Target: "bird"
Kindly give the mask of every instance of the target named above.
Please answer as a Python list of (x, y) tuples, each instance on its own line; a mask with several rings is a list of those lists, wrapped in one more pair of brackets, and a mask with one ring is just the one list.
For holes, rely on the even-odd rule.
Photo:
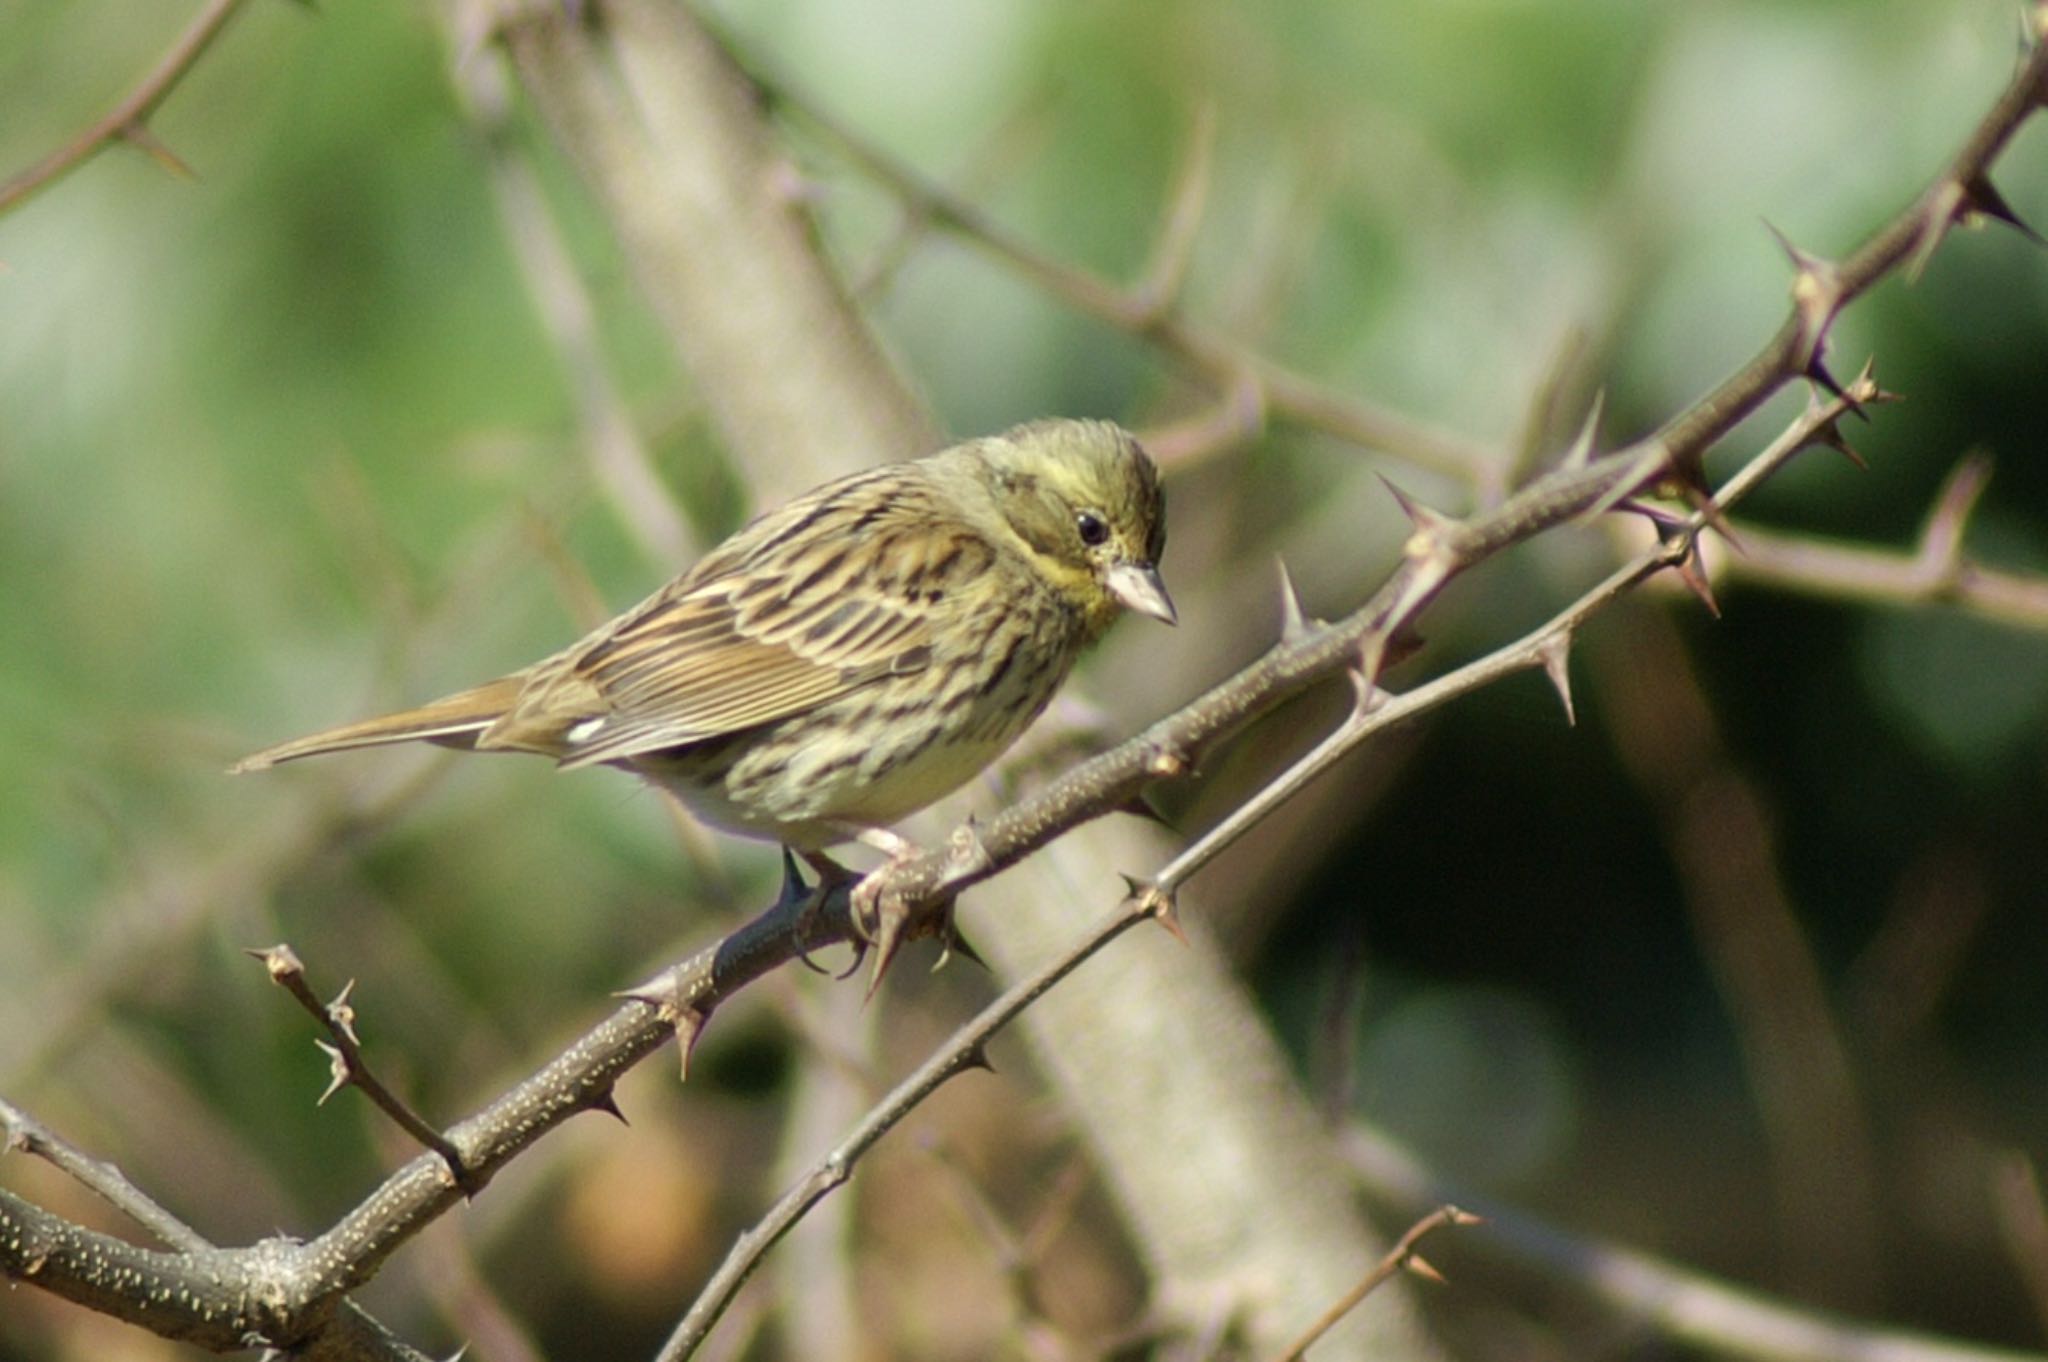
[[(527, 667), (414, 708), (327, 729), (254, 752), (229, 769), (245, 773), (316, 755), (418, 740), (466, 751), (538, 753), (566, 769), (605, 765), (626, 769), (672, 793), (701, 821), (729, 832), (782, 843), (818, 871), (821, 889), (855, 879), (825, 849), (855, 839), (901, 861), (918, 850), (889, 826), (954, 791), (996, 759), (1048, 705), (1081, 654), (1126, 610), (1173, 625), (1178, 615), (1157, 567), (1165, 544), (1164, 501), (1157, 467), (1134, 436), (1111, 421), (1053, 418), (962, 442), (920, 458), (868, 468), (825, 483), (750, 522), (652, 595), (565, 648)], [(874, 917), (879, 870), (855, 884), (855, 923)]]

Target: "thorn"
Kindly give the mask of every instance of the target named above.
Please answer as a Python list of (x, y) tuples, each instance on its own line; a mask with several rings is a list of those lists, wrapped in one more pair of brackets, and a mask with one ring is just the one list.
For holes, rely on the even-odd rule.
[(1178, 919), (1176, 896), (1152, 880), (1121, 874), (1129, 890), (1128, 896), (1138, 911), (1149, 916), (1163, 927), (1184, 946), (1190, 943)]
[(1567, 716), (1568, 724), (1575, 727), (1576, 723), (1575, 711), (1569, 671), (1570, 632), (1566, 630), (1552, 635), (1539, 645), (1538, 656), (1545, 673), (1558, 695)]
[(675, 970), (668, 969), (642, 983), (624, 990), (614, 991), (611, 996), (625, 1000), (635, 1001), (654, 1008), (664, 1020), (672, 1021), (680, 1014), (682, 1006), (676, 985)]
[(685, 1011), (675, 1022), (673, 1026), (678, 1046), (678, 1082), (687, 1082), (690, 1061), (709, 1015), (697, 1009), (692, 1008)]
[(1360, 665), (1346, 669), (1346, 677), (1353, 691), (1353, 718), (1363, 718), (1387, 699), (1389, 693), (1368, 678), (1362, 654)]
[(589, 1099), (588, 1105), (591, 1110), (611, 1116), (621, 1124), (630, 1126), (630, 1123), (617, 1102), (614, 1090), (608, 1089)]
[(1740, 540), (1735, 534), (1723, 510), (1710, 489), (1701, 484), (1687, 482), (1681, 484), (1678, 490), (1680, 495), (1702, 519), (1702, 523), (1738, 553), (1744, 552)]
[(1604, 410), (1604, 388), (1595, 393), (1581, 428), (1566, 452), (1562, 461), (1562, 467), (1569, 469), (1583, 468), (1592, 462), (1595, 452), (1597, 432)]
[(1923, 524), (1915, 557), (1920, 563), (1952, 573), (1959, 561), (1961, 545), (1968, 521), (1991, 476), (1993, 463), (1987, 455), (1973, 454), (1960, 462), (1944, 481)]
[(327, 1006), (326, 1013), (329, 1019), (347, 1038), (351, 1044), (360, 1045), (360, 1039), (354, 1029), (355, 1012), (349, 998), (357, 982), (352, 977)]
[(932, 972), (936, 973), (955, 954), (986, 971), (990, 969), (986, 960), (959, 930), (950, 912), (947, 917), (939, 956), (932, 967)]
[(1686, 544), (1683, 554), (1672, 562), (1672, 569), (1717, 620), (1721, 617), (1721, 611), (1705, 571), (1697, 540), (1693, 539)]
[(1817, 349), (1806, 362), (1803, 375), (1812, 383), (1825, 390), (1845, 404), (1849, 411), (1865, 421), (1869, 419), (1864, 409), (1862, 400), (1843, 387), (1828, 370)]
[(161, 166), (181, 178), (195, 181), (198, 177), (195, 172), (149, 129), (145, 123), (134, 121), (121, 126), (118, 135), (124, 140), (147, 154)]
[(1379, 477), (1415, 529), (1404, 545), (1403, 552), (1408, 557), (1426, 558), (1434, 555), (1439, 542), (1460, 527), (1457, 520), (1413, 498), (1382, 473)]
[(1651, 440), (1644, 445), (1643, 450), (1631, 463), (1617, 473), (1605, 493), (1588, 507), (1582, 516), (1586, 522), (1628, 503), (1671, 463), (1670, 452), (1661, 441)]
[(1281, 598), (1282, 622), (1280, 637), (1283, 643), (1292, 643), (1309, 631), (1310, 623), (1306, 615), (1296, 586), (1283, 558), (1276, 554), (1275, 563), (1278, 574)]
[(1850, 392), (1853, 398), (1867, 406), (1887, 404), (1904, 400), (1902, 394), (1884, 389), (1874, 380), (1874, 357), (1867, 357), (1856, 378), (1850, 383)]
[(1418, 1254), (1411, 1253), (1403, 1263), (1404, 1268), (1415, 1275), (1436, 1284), (1448, 1286), (1448, 1281), (1441, 1273)]
[(1388, 693), (1377, 684), (1377, 677), (1419, 652), (1426, 640), (1406, 621), (1397, 624), (1391, 636), (1371, 631), (1357, 646), (1357, 660), (1348, 670), (1354, 692), (1354, 703), (1363, 703), (1367, 709)]
[(962, 1057), (960, 1063), (962, 1069), (979, 1069), (991, 1073), (997, 1072), (988, 1054), (985, 1042), (977, 1042)]
[(1980, 173), (1965, 185), (1961, 210), (1965, 217), (1990, 218), (2006, 224), (2037, 245), (2048, 246), (2048, 241), (2021, 218), (1991, 181), (1987, 174)]
[(328, 1100), (349, 1083), (350, 1073), (347, 1062), (341, 1050), (328, 1042), (316, 1038), (313, 1043), (329, 1057), (330, 1081), (327, 1087), (316, 1100), (316, 1106), (324, 1106)]
[(1797, 270), (1790, 291), (1801, 322), (1803, 349), (1810, 365), (1821, 351), (1828, 329), (1842, 302), (1843, 291), (1836, 265), (1797, 246), (1767, 219), (1764, 224)]
[(1420, 651), (1424, 647), (1426, 640), (1410, 623), (1404, 621), (1397, 626), (1391, 636), (1385, 640), (1381, 653), (1381, 671), (1397, 666)]
[(272, 982), (281, 984), (290, 977), (304, 975), (303, 963), (288, 944), (282, 943), (264, 948), (244, 948), (243, 953), (262, 962)]
[(1831, 419), (1818, 424), (1807, 438), (1807, 445), (1824, 447), (1837, 451), (1861, 471), (1868, 471), (1869, 466), (1866, 460), (1848, 441), (1841, 431), (1839, 420)]
[(1651, 522), (1661, 538), (1669, 537), (1664, 532), (1679, 530), (1687, 524), (1687, 518), (1673, 510), (1655, 503), (1645, 502), (1630, 498), (1617, 504), (1613, 509), (1639, 515)]

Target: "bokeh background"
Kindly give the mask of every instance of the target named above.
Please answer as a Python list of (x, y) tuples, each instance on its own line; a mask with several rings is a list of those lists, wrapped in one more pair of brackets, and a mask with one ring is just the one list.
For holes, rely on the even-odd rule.
[[(470, 10), (392, 0), (252, 7), (151, 124), (196, 179), (117, 147), (0, 223), (0, 1091), (128, 1173), (223, 1242), (325, 1226), (405, 1151), (350, 1093), (316, 1110), (325, 1073), (300, 1016), (239, 948), (287, 938), (329, 989), (353, 976), (373, 1058), (430, 1113), (453, 1118), (531, 1068), (633, 982), (773, 892), (771, 851), (696, 837), (624, 777), (390, 752), (230, 780), (223, 767), (252, 746), (519, 666), (672, 573), (593, 475), (571, 378), (512, 258), (493, 156), (530, 164), (591, 298), (601, 352), (685, 524), (708, 543), (752, 506), (575, 175), (515, 100), (501, 123), (478, 121)], [(1501, 684), (1361, 757), (1197, 887), (1190, 910), (1221, 931), (1318, 1092), (1484, 1194), (1792, 1299), (1881, 1321), (2038, 1348), (2044, 1319), (2010, 1239), (2017, 1171), (2048, 1150), (2048, 636), (1939, 609), (1853, 606), (1729, 584), (1717, 622), (1680, 593), (1653, 593), (1596, 623), (1579, 658), (1576, 728), (1537, 678)], [(1642, 434), (1746, 358), (1782, 317), (1788, 269), (1759, 218), (1816, 252), (1843, 251), (1909, 199), (1987, 107), (2014, 63), (2013, 6), (1976, 0), (1759, 3), (905, 3), (785, 0), (718, 9), (747, 56), (1057, 258), (1120, 280), (1142, 268), (1177, 166), (1213, 116), (1214, 184), (1188, 276), (1188, 310), (1324, 382), (1506, 450), (1564, 355), (1553, 450), (1601, 389), (1609, 438)], [(794, 1070), (850, 1028), (879, 1076), (899, 1072), (991, 987), (973, 970), (906, 971), (856, 1016), (846, 986), (792, 972), (717, 1018), (685, 1087), (654, 1063), (624, 1093), (631, 1129), (579, 1122), (384, 1274), (367, 1300), (419, 1339), (460, 1340), (476, 1279), (554, 1356), (642, 1356), (776, 1182)], [(2001, 228), (1958, 234), (1912, 288), (1892, 280), (1841, 322), (1833, 353), (1907, 396), (1850, 431), (1871, 470), (1819, 453), (1791, 467), (1747, 512), (1778, 529), (1903, 548), (1959, 458), (1997, 460), (1969, 546), (2002, 568), (2048, 573), (2048, 255)], [(872, 1356), (984, 1357), (1015, 1323), (977, 1211), (1059, 1230), (1032, 1306), (1073, 1340), (1105, 1339), (1137, 1317), (1145, 1290), (1069, 1131), (1013, 1050), (1001, 1076), (946, 1094), (858, 1185), (864, 1269), (893, 1326)], [(1375, 472), (1454, 509), (1475, 484), (1312, 433), (1279, 427), (1176, 471), (1168, 575), (1243, 606), (1184, 621), (1176, 639), (1124, 627), (1087, 678), (1093, 721), (1122, 734), (1254, 656), (1277, 624), (1270, 561), (1284, 553), (1313, 611), (1344, 611), (1389, 567), (1403, 532)], [(899, 205), (799, 126), (789, 143), (824, 236), (904, 372), (958, 434), (1058, 411), (1157, 426), (1200, 409), (1202, 392), (1139, 339), (1075, 314), (957, 238), (903, 235)], [(27, 164), (106, 108), (187, 19), (181, 6), (0, 4), (0, 168)], [(1618, 541), (1597, 527), (1549, 536), (1460, 583), (1432, 614), (1405, 684), (1514, 637), (1602, 573)], [(1433, 1307), (1478, 1355), (1586, 1355), (1586, 1320), (1479, 1264)], [(0, 1300), (0, 1356), (184, 1355), (20, 1289)], [(1329, 707), (1310, 697), (1168, 804), (1184, 827), (1213, 817)], [(2048, 149), (2033, 128), (1998, 175), (2020, 212), (2048, 222)], [(0, 1176), (79, 1216), (112, 1223), (25, 1158), (1, 1159)], [(1817, 1052), (1844, 1085), (1824, 1100), (1775, 1083)], [(1731, 440), (1722, 470), (1796, 409), (1789, 394)], [(1654, 1338), (1592, 1330), (1607, 1354), (1660, 1356)]]

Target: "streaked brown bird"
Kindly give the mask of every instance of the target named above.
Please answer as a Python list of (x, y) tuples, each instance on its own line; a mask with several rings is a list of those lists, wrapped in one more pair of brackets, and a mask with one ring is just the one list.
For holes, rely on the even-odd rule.
[(605, 764), (626, 768), (673, 792), (708, 824), (790, 846), (836, 883), (848, 876), (822, 849), (855, 837), (900, 858), (914, 850), (887, 826), (951, 792), (1001, 754), (1048, 704), (1079, 656), (1126, 607), (1172, 624), (1177, 615), (1156, 569), (1166, 530), (1157, 470), (1135, 438), (1111, 422), (1053, 419), (836, 479), (753, 521), (657, 593), (566, 649), (524, 669), (420, 707), (334, 728), (268, 748), (236, 763), (238, 773), (324, 753), (419, 739), (463, 750), (537, 752), (568, 768)]

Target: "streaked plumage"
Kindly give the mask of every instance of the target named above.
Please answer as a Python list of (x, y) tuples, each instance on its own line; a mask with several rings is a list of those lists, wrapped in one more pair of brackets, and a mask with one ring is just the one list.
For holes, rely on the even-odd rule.
[(854, 835), (888, 843), (878, 830), (952, 791), (1000, 754), (1044, 708), (1081, 652), (1127, 607), (1173, 623), (1173, 609), (1155, 570), (1165, 533), (1157, 471), (1133, 437), (1109, 422), (1048, 420), (830, 482), (749, 524), (662, 590), (563, 651), (516, 673), (418, 708), (310, 735), (246, 757), (235, 770), (254, 770), (299, 757), (415, 739), (466, 749), (527, 751), (553, 757), (564, 767), (617, 764), (671, 789), (709, 823), (813, 852)]

